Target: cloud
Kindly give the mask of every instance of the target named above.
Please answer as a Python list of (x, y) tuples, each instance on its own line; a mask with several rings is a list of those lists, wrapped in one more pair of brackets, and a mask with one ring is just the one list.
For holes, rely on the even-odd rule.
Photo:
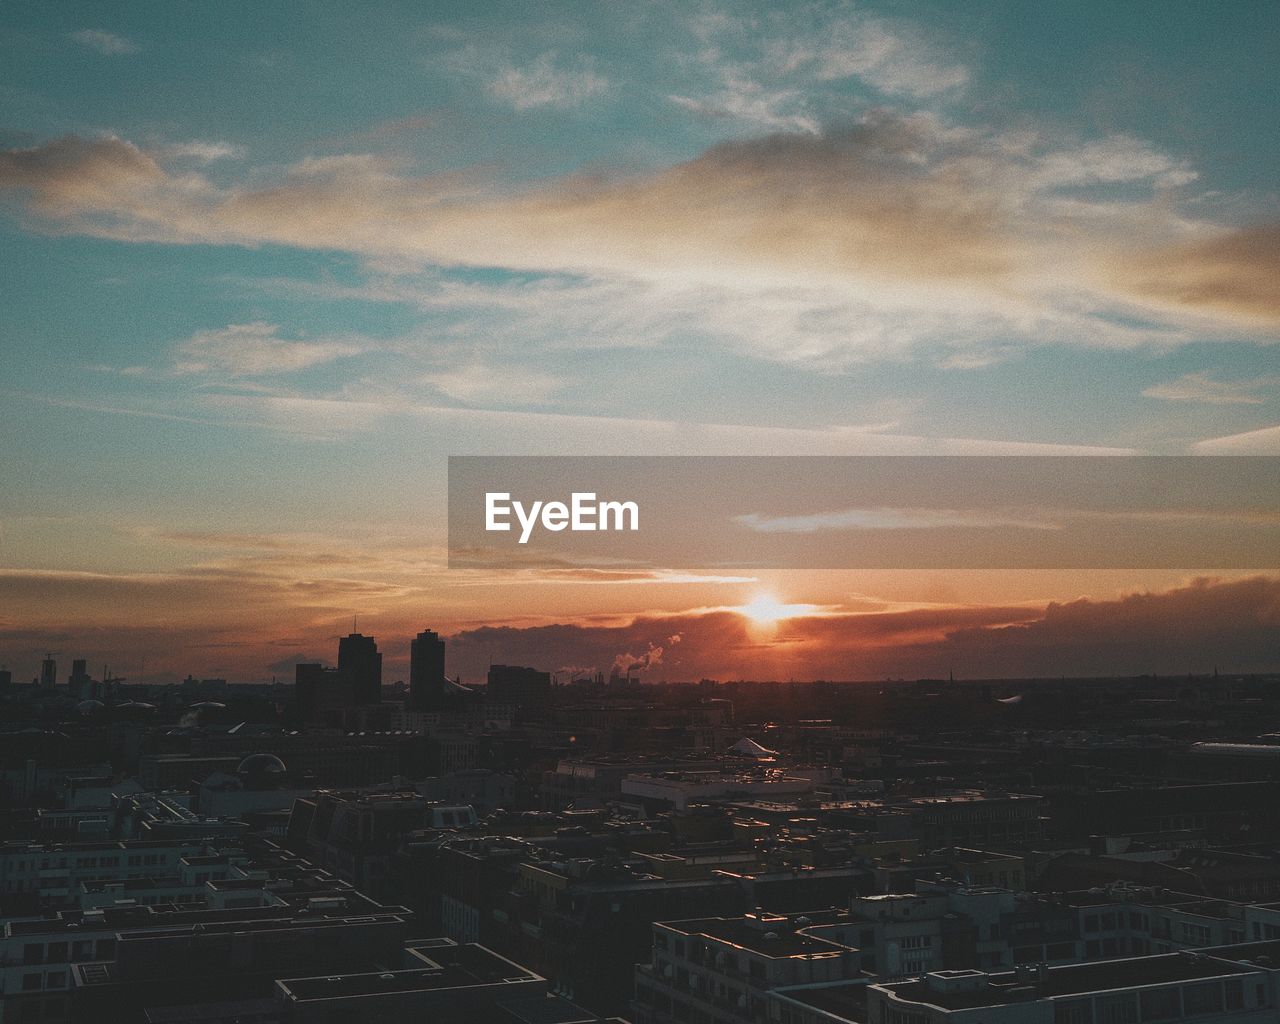
[(1038, 619), (1006, 626), (965, 629), (949, 634), (944, 646), (962, 663), (977, 664), (1002, 675), (1049, 674), (1056, 659), (1066, 674), (1165, 673), (1205, 672), (1217, 666), (1232, 672), (1275, 671), (1280, 628), (1280, 580), (1263, 576), (1233, 581), (1204, 578), (1166, 592), (1130, 594), (1114, 600), (1083, 599), (1049, 605)]
[(1215, 455), (1280, 455), (1280, 425), (1242, 433), (1200, 441), (1193, 445), (1193, 450), (1196, 454)]
[[(303, 160), (271, 179), (251, 173), (242, 184), (217, 185), (201, 174), (168, 167), (162, 155), (113, 137), (64, 140), (0, 153), (0, 186), (24, 190), (31, 211), (55, 229), (129, 240), (323, 248), (435, 266), (494, 267), (553, 279), (503, 296), (500, 288), (474, 289), (496, 303), (542, 301), (549, 334), (565, 335), (555, 316), (602, 323), (614, 339), (671, 331), (718, 340), (750, 356), (839, 371), (867, 359), (902, 359), (930, 350), (941, 367), (982, 367), (1026, 345), (1073, 344), (1123, 349), (1217, 337), (1268, 338), (1186, 292), (1163, 295), (1145, 277), (1116, 269), (1144, 237), (1152, 254), (1174, 234), (1213, 232), (1155, 197), (1186, 171), (1179, 162), (1124, 136), (1104, 142), (1086, 159), (1032, 136), (953, 125), (933, 114), (875, 111), (844, 127), (774, 134), (716, 145), (684, 163), (631, 176), (574, 175), (513, 191), (457, 174), (414, 177), (390, 159), (355, 153)], [(1244, 273), (1246, 257), (1269, 251), (1259, 242), (1234, 251), (1242, 277), (1234, 297), (1265, 310), (1272, 290), (1263, 267)], [(1073, 188), (1098, 181), (1121, 182), (1135, 195), (1106, 201), (1074, 195)]]
[(953, 528), (992, 529), (1058, 529), (1061, 525), (1047, 519), (1005, 516), (977, 510), (910, 509), (876, 508), (872, 509), (849, 509), (808, 515), (770, 516), (758, 513), (751, 513), (734, 517), (735, 521), (757, 532), (766, 533), (812, 533), (831, 530), (883, 530)]
[(180, 159), (189, 159), (199, 163), (206, 164), (222, 160), (243, 158), (247, 152), (244, 147), (223, 141), (190, 140), (185, 142), (164, 145), (159, 150), (164, 156)]
[(674, 94), (669, 96), (671, 102), (699, 116), (717, 119), (733, 119), (766, 131), (794, 131), (817, 135), (820, 131), (820, 125), (816, 118), (805, 111), (804, 95), (797, 89), (769, 89), (759, 83), (729, 72), (722, 86), (703, 98)]
[(70, 38), (84, 46), (94, 50), (103, 55), (114, 56), (129, 55), (139, 52), (141, 48), (135, 43), (119, 35), (98, 29), (85, 29), (71, 33)]
[(128, 405), (74, 401), (27, 393), (23, 397), (50, 406), (114, 415), (153, 418), (240, 430), (266, 430), (322, 440), (396, 425), (430, 431), (437, 442), (445, 438), (453, 454), (543, 454), (554, 449), (582, 455), (621, 455), (643, 451), (655, 455), (819, 455), (1137, 455), (1136, 448), (979, 438), (929, 436), (888, 433), (879, 425), (836, 425), (816, 427), (773, 427), (730, 423), (525, 410), (472, 408), (422, 403), (404, 394), (378, 393), (363, 398), (349, 389), (334, 396), (223, 390), (173, 398), (133, 398)]
[(490, 96), (509, 105), (518, 112), (543, 107), (566, 109), (576, 107), (607, 90), (610, 82), (595, 71), (587, 59), (580, 56), (571, 67), (558, 66), (555, 53), (544, 53), (527, 66), (508, 66), (496, 72), (488, 83), (487, 91)]
[(1261, 377), (1249, 380), (1235, 381), (1218, 381), (1206, 372), (1192, 372), (1173, 380), (1147, 387), (1141, 392), (1143, 396), (1171, 401), (1182, 401), (1221, 405), (1244, 404), (1254, 405), (1266, 403), (1268, 396), (1257, 393), (1263, 389), (1272, 390), (1280, 383), (1280, 377)]
[(806, 69), (819, 81), (834, 81), (855, 77), (883, 93), (922, 99), (959, 89), (969, 81), (969, 70), (923, 37), (919, 30), (905, 24), (851, 14), (824, 24), (814, 33), (805, 37), (776, 40), (771, 47), (771, 55), (776, 66), (787, 71)]
[(1213, 232), (1210, 237), (1135, 251), (1114, 270), (1117, 283), (1138, 295), (1169, 306), (1223, 314), (1273, 325), (1280, 322), (1280, 224), (1270, 224)]
[(172, 370), (178, 375), (209, 374), (239, 378), (289, 373), (358, 354), (364, 349), (348, 341), (307, 341), (289, 340), (278, 337), (279, 326), (261, 321), (234, 325), (219, 329), (199, 331), (178, 346)]
[(526, 367), (509, 364), (493, 365), (473, 362), (445, 370), (436, 371), (423, 376), (422, 381), (445, 396), (469, 404), (509, 406), (534, 405), (546, 402), (562, 388), (564, 383), (560, 378)]
[(950, 665), (966, 677), (1008, 677), (1203, 672), (1217, 666), (1232, 672), (1276, 671), (1280, 637), (1280, 581), (1266, 576), (1227, 581), (1202, 579), (1162, 592), (1134, 593), (1111, 599), (1087, 598), (1039, 606), (935, 606), (867, 613), (831, 613), (788, 620), (782, 633), (765, 643), (756, 639), (744, 617), (724, 610), (641, 616), (621, 624), (566, 623), (520, 627), (480, 627), (448, 638), (454, 664), (469, 666), (487, 657), (531, 665), (614, 664), (621, 649), (623, 662), (633, 664), (664, 636), (677, 626), (683, 638), (677, 651), (668, 645), (663, 654), (663, 674), (669, 679), (726, 678), (771, 679), (799, 678), (866, 679), (944, 675)]

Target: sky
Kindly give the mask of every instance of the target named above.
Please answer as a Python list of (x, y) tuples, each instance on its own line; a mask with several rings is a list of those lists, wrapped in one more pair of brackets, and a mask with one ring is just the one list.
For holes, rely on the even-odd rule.
[[(132, 678), (289, 678), (297, 659), (330, 660), (352, 621), (378, 637), (396, 679), (413, 633), (431, 627), (451, 636), (450, 672), (476, 679), (492, 659), (561, 670), (643, 661), (642, 678), (969, 675), (1278, 668), (1275, 557), (1260, 554), (1257, 571), (799, 572), (727, 576), (661, 567), (628, 576), (449, 571), (445, 566), (445, 457), (463, 454), (1280, 454), (1280, 141), (1274, 53), (1280, 52), (1280, 7), (1246, 0), (1231, 4), (685, 3), (7, 3), (0, 10), (0, 643), (0, 661), (29, 679), (43, 651), (86, 657)], [(1128, 622), (1123, 644), (1104, 623)]]

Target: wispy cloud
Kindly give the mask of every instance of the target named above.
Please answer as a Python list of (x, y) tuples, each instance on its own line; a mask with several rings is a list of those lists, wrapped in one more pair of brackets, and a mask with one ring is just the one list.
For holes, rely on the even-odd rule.
[(140, 51), (140, 46), (132, 41), (122, 36), (99, 29), (85, 29), (71, 33), (70, 38), (82, 45), (107, 56), (118, 56), (134, 54)]
[(703, 98), (674, 94), (668, 98), (675, 104), (697, 115), (717, 119), (730, 119), (765, 131), (797, 131), (816, 135), (820, 130), (820, 123), (808, 110), (803, 94), (796, 89), (770, 89), (733, 71), (725, 74), (723, 84)]
[(1217, 380), (1210, 373), (1202, 371), (1186, 374), (1176, 379), (1147, 387), (1142, 392), (1142, 396), (1171, 401), (1179, 401), (1221, 405), (1233, 405), (1238, 404), (1253, 405), (1264, 404), (1271, 395), (1259, 392), (1273, 392), (1280, 384), (1280, 377), (1272, 376), (1260, 377), (1246, 380), (1228, 381)]
[(543, 108), (566, 110), (574, 108), (609, 91), (610, 82), (598, 69), (595, 61), (583, 53), (564, 59), (556, 51), (546, 51), (527, 61), (517, 60), (507, 48), (472, 44), (444, 55), (442, 63), (460, 77), (478, 81), (490, 98), (517, 111), (525, 111)]
[(160, 147), (159, 152), (165, 156), (178, 159), (189, 159), (202, 164), (207, 164), (222, 160), (243, 158), (247, 152), (244, 147), (223, 141), (192, 140), (184, 142), (167, 144)]
[(278, 325), (257, 321), (218, 329), (198, 331), (178, 346), (171, 371), (180, 375), (212, 373), (236, 378), (284, 374), (359, 354), (367, 347), (344, 340), (307, 341), (280, 338)]
[(447, 397), (470, 404), (531, 405), (546, 402), (562, 388), (563, 382), (560, 378), (534, 369), (510, 364), (494, 365), (477, 362), (429, 373), (422, 378), (423, 382)]
[(786, 72), (807, 71), (821, 82), (857, 78), (884, 94), (905, 96), (918, 99), (932, 97), (963, 87), (969, 80), (969, 70), (937, 44), (925, 38), (919, 29), (905, 23), (897, 23), (848, 12), (823, 21), (814, 31), (800, 36), (774, 38), (768, 48), (768, 58), (776, 70)]
[(1193, 445), (1193, 451), (1199, 454), (1218, 455), (1280, 455), (1280, 425), (1201, 441)]
[(1009, 516), (982, 510), (926, 509), (918, 508), (853, 508), (829, 512), (800, 515), (781, 516), (750, 513), (734, 517), (734, 521), (756, 532), (805, 534), (826, 531), (863, 530), (935, 529), (959, 528), (970, 529), (1024, 529), (1047, 530), (1062, 528), (1060, 524), (1047, 517)]

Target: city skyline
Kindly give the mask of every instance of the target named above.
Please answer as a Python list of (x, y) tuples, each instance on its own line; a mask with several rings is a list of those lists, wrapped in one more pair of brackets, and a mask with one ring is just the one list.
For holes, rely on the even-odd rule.
[(1273, 670), (1280, 610), (1274, 553), (1260, 551), (1256, 571), (1145, 570), (908, 572), (450, 571), (445, 568), (445, 456), (453, 454), (1280, 454), (1278, 259), (1274, 53), (1280, 22), (1269, 3), (1077, 9), (1030, 4), (597, 5), (493, 4), (482, 10), (410, 5), (193, 8), (148, 4), (8, 4), (1, 41), (0, 232), (5, 248), (0, 526), (0, 662), (29, 679), (46, 650), (74, 651), (148, 681), (196, 674), (262, 681), (322, 655), (355, 613), (406, 679), (408, 639), (427, 627), (446, 636), (466, 678), (491, 659), (556, 671), (648, 659), (647, 677), (849, 678), (1121, 673)]

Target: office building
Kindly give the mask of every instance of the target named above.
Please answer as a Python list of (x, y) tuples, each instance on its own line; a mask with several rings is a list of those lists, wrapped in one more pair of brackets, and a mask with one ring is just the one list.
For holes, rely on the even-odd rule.
[(423, 630), (411, 642), (410, 689), (410, 705), (416, 710), (431, 710), (439, 707), (443, 701), (445, 690), (445, 642), (435, 631)]
[(338, 659), (338, 671), (352, 695), (352, 699), (358, 704), (377, 704), (381, 699), (382, 667), (382, 656), (379, 652), (374, 638), (354, 632), (339, 640)]

